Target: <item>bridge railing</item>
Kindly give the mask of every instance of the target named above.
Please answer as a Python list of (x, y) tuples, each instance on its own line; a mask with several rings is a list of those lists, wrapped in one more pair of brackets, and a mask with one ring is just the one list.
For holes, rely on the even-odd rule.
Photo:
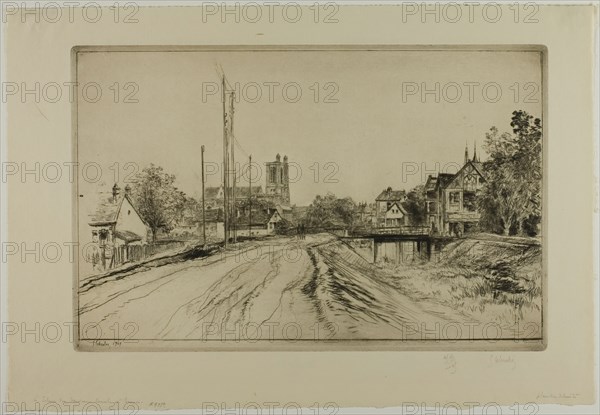
[(377, 235), (396, 235), (419, 236), (423, 236), (430, 235), (431, 231), (431, 228), (427, 226), (401, 226), (399, 227), (392, 227), (378, 228), (374, 228), (371, 233)]

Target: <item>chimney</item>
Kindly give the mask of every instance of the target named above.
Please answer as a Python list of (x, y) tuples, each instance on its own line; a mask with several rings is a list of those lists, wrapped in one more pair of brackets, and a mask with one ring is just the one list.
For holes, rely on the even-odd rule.
[(131, 191), (131, 188), (129, 184), (127, 184), (124, 190), (125, 190), (125, 195), (129, 196)]
[(120, 189), (117, 184), (118, 183), (115, 183), (112, 189), (113, 201), (115, 204), (117, 201), (118, 197), (120, 193)]
[(468, 144), (466, 141), (465, 147), (464, 160), (464, 164), (467, 164), (469, 160), (468, 149)]
[(280, 154), (278, 153), (276, 156), (276, 161), (279, 162), (280, 162), (281, 158)]

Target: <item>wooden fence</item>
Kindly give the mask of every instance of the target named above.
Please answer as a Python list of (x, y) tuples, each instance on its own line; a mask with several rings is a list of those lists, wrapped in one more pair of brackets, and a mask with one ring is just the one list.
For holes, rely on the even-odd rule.
[(159, 253), (183, 247), (185, 243), (182, 241), (171, 241), (167, 242), (142, 245), (124, 245), (112, 248), (112, 255), (107, 251), (102, 257), (107, 259), (105, 266), (105, 269), (107, 264), (109, 268), (113, 268), (128, 262), (137, 262)]

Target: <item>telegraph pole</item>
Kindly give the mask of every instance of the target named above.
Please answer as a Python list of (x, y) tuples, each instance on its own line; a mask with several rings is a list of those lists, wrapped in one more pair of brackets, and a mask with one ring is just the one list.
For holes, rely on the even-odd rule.
[(234, 118), (234, 105), (235, 93), (232, 91), (230, 94), (230, 123), (231, 145), (231, 157), (233, 178), (232, 187), (232, 207), (233, 205), (232, 213), (233, 243), (237, 243), (237, 216), (236, 193), (236, 176), (235, 153)]
[(229, 221), (228, 214), (229, 210), (228, 195), (229, 188), (228, 184), (228, 146), (227, 127), (226, 92), (225, 76), (223, 73), (222, 78), (222, 93), (223, 115), (223, 174), (224, 196), (224, 207), (223, 211), (224, 215), (224, 247), (227, 248), (229, 236)]
[(249, 209), (248, 230), (248, 235), (250, 238), (251, 234), (251, 230), (252, 208), (252, 200), (251, 202), (252, 190), (251, 169), (252, 159), (252, 155), (249, 155), (249, 166), (248, 170), (249, 188), (249, 193), (248, 191), (249, 197)]
[(202, 178), (202, 212), (203, 240), (203, 244), (207, 245), (206, 244), (206, 233), (205, 210), (205, 182), (204, 161), (204, 157), (205, 147), (203, 144), (201, 147), (201, 156)]

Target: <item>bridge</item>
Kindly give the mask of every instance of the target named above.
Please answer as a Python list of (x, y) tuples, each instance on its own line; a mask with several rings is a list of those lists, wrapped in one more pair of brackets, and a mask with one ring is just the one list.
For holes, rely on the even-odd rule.
[(368, 233), (368, 237), (379, 238), (397, 238), (395, 237), (404, 238), (427, 237), (431, 236), (431, 228), (426, 226), (401, 226), (399, 227), (393, 227), (377, 228)]
[(372, 249), (374, 263), (382, 259), (388, 261), (396, 263), (400, 263), (415, 259), (430, 259), (432, 255), (432, 251), (439, 251), (443, 245), (453, 238), (446, 236), (442, 236), (433, 234), (431, 228), (426, 226), (402, 226), (398, 227), (377, 228), (372, 230), (355, 233), (348, 237), (354, 239), (369, 239), (373, 241)]

